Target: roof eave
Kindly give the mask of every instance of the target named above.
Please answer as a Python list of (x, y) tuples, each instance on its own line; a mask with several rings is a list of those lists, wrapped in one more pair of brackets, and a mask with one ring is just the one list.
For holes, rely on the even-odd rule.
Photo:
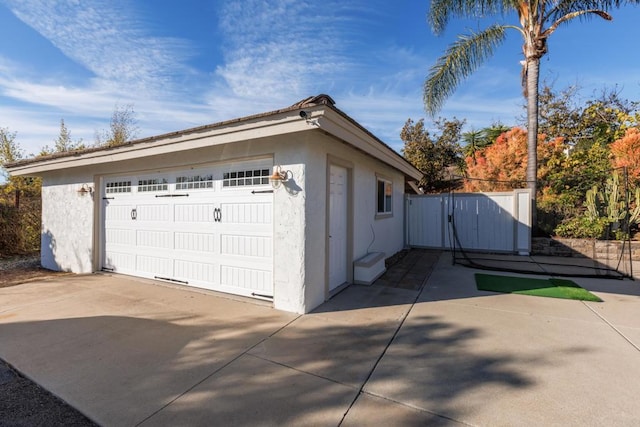
[[(418, 180), (423, 176), (418, 170), (399, 154), (353, 119), (333, 105), (333, 101), (327, 94), (305, 99), (287, 108), (274, 111), (141, 139), (120, 146), (107, 148), (101, 147), (25, 160), (4, 165), (11, 175), (38, 175), (55, 170), (128, 160), (148, 156), (165, 154), (177, 151), (231, 143), (240, 141), (296, 132), (313, 131), (320, 129), (399, 170), (408, 178)], [(300, 110), (304, 110), (310, 115), (306, 120), (299, 115)]]

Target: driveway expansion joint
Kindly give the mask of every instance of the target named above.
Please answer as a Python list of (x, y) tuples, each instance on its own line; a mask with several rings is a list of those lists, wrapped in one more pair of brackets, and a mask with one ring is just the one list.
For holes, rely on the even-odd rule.
[[(338, 427), (342, 425), (346, 418), (346, 417), (357, 401), (359, 397), (363, 394), (364, 389), (389, 348), (395, 339), (406, 320), (418, 301), (433, 271), (433, 266), (425, 273), (425, 277), (422, 281), (420, 288), (416, 294), (416, 295), (408, 310), (404, 314), (391, 337), (385, 347), (368, 373), (367, 376), (362, 384), (359, 388), (358, 392), (353, 400), (345, 412), (342, 418), (338, 424)], [(417, 264), (418, 259), (414, 259), (411, 265), (412, 268)], [(403, 278), (407, 275), (408, 271), (402, 276)]]
[(588, 304), (587, 304), (583, 301), (580, 302), (583, 304), (598, 317), (611, 328), (626, 341), (639, 352), (640, 352), (640, 347), (637, 345), (629, 338), (605, 318)]
[(134, 425), (137, 427), (143, 424), (152, 418), (157, 414), (191, 391), (195, 388), (209, 379), (219, 372), (233, 363), (245, 355), (250, 355), (249, 352), (290, 325), (303, 315), (298, 315), (269, 335), (260, 340), (237, 355), (224, 364), (213, 371), (192, 385), (155, 411)]

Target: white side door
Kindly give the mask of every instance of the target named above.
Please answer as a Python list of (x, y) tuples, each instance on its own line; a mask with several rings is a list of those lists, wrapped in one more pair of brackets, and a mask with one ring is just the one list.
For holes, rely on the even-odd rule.
[(348, 204), (348, 177), (346, 168), (334, 165), (330, 165), (329, 220), (329, 291), (333, 290), (348, 281), (347, 252), (347, 226)]

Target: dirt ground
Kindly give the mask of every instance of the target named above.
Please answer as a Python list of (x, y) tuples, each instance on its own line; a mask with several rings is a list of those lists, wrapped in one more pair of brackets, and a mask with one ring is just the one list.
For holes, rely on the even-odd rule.
[[(64, 426), (77, 427), (86, 427), (97, 425), (76, 410), (32, 381), (27, 378), (0, 359), (0, 427)], [(31, 281), (68, 273), (55, 272), (41, 268), (39, 255), (22, 257), (0, 258), (0, 288), (19, 285)]]
[(37, 253), (36, 255), (20, 256), (15, 256), (4, 258), (0, 256), (0, 288), (18, 285), (27, 282), (69, 273), (57, 272), (45, 269), (40, 266), (40, 258)]

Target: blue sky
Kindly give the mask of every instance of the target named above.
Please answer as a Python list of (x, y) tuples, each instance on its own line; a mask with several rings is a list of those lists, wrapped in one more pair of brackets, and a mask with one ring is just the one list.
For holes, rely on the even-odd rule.
[[(436, 38), (425, 21), (429, 1), (337, 0), (310, 1), (225, 0), (137, 1), (129, 0), (0, 0), (0, 126), (17, 132), (17, 140), (28, 154), (37, 154), (44, 145), (52, 145), (59, 132), (60, 119), (64, 119), (73, 139), (82, 138), (91, 145), (97, 131), (106, 129), (115, 106), (132, 104), (138, 121), (139, 138), (286, 107), (306, 97), (324, 92), (332, 96), (337, 106), (398, 151), (401, 147), (399, 133), (406, 120), (425, 117), (422, 101), (422, 85), (428, 70), (458, 34), (484, 27), (486, 22), (452, 21), (444, 34)], [(543, 58), (541, 77), (559, 89), (577, 83), (586, 98), (605, 87), (622, 89), (622, 97), (640, 101), (640, 58), (637, 53), (636, 33), (640, 7), (613, 10), (614, 22), (597, 19), (562, 26), (549, 40), (549, 54)], [(481, 128), (498, 121), (509, 126), (517, 123), (524, 111), (520, 85), (521, 38), (514, 30), (496, 55), (463, 84), (443, 108), (441, 117), (467, 119), (466, 129)]]

